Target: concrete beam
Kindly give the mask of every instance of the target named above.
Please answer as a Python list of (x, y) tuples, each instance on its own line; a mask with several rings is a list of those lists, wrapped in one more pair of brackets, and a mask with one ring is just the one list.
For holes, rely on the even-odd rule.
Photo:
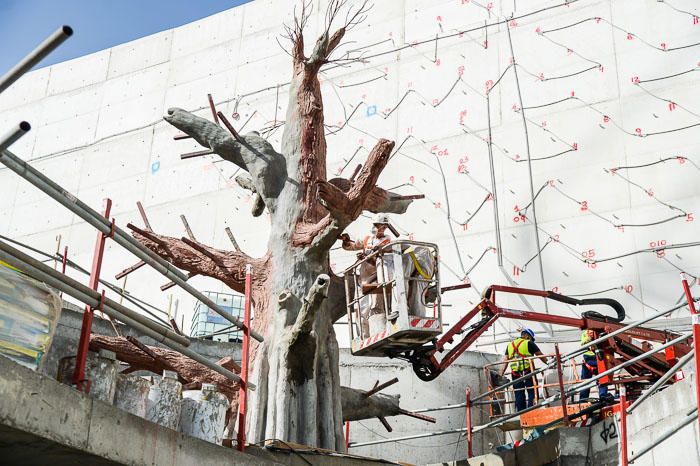
[[(13, 459), (27, 458), (28, 449), (45, 447), (62, 451), (62, 458), (71, 459), (73, 463), (150, 465), (157, 464), (179, 465), (206, 464), (238, 464), (245, 465), (276, 464), (231, 449), (215, 445), (157, 425), (84, 395), (43, 375), (23, 367), (8, 359), (0, 357), (0, 433), (0, 450), (4, 459), (13, 464), (21, 464)], [(94, 462), (94, 455), (107, 461)]]

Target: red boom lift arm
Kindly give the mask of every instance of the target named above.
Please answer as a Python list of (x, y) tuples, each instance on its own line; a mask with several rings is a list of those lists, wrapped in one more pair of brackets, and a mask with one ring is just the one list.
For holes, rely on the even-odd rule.
[[(493, 285), (486, 291), (484, 299), (436, 341), (432, 344), (413, 349), (395, 356), (412, 361), (414, 371), (421, 380), (428, 381), (433, 380), (448, 367), (500, 318), (506, 318), (593, 330), (598, 337), (616, 330), (624, 326), (621, 322), (625, 317), (625, 311), (621, 304), (613, 299), (601, 298), (577, 299), (548, 291)], [(508, 309), (496, 305), (496, 292), (535, 296), (558, 301), (573, 305), (604, 305), (612, 308), (618, 313), (616, 317), (606, 316), (594, 311), (583, 312), (581, 318), (568, 317), (536, 312)], [(599, 346), (604, 352), (603, 362), (606, 368), (612, 367), (621, 361), (629, 359), (650, 349), (648, 341), (665, 342), (677, 337), (675, 333), (641, 327), (635, 327), (611, 338)], [(684, 355), (692, 349), (686, 342), (671, 347), (664, 358), (657, 357), (628, 367), (628, 371), (644, 379), (663, 374), (665, 368), (670, 368), (675, 362), (677, 357)], [(462, 339), (450, 349), (446, 351), (446, 345), (453, 343), (459, 335), (463, 335)], [(468, 323), (480, 313), (481, 319), (468, 327)], [(640, 347), (632, 339), (645, 340)], [(438, 359), (437, 354), (447, 351), (442, 358)]]

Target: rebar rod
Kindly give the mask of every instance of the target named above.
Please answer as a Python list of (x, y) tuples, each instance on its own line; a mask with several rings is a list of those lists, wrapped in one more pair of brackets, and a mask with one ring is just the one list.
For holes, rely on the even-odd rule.
[(73, 31), (71, 27), (64, 25), (58, 29), (11, 69), (0, 78), (0, 94), (4, 91), (18, 79), (31, 69), (72, 35)]
[[(194, 351), (179, 343), (185, 337), (179, 336), (168, 329), (153, 328), (159, 324), (147, 325), (131, 317), (138, 314), (108, 299), (101, 300), (101, 295), (87, 287), (81, 286), (80, 288), (72, 287), (73, 283), (69, 283), (68, 277), (58, 277), (54, 275), (63, 275), (42, 264), (41, 270), (31, 264), (2, 250), (5, 245), (0, 241), (0, 259), (21, 270), (34, 278), (43, 282), (65, 293), (86, 304), (102, 310), (108, 315), (123, 322), (129, 326), (160, 343), (180, 353), (235, 382), (240, 382), (240, 377), (232, 372), (210, 361)], [(252, 383), (248, 383), (249, 388), (254, 389), (255, 387)], [(129, 313), (119, 312), (124, 310)]]
[(23, 136), (29, 131), (31, 127), (29, 123), (25, 121), (21, 121), (18, 125), (3, 136), (0, 140), (0, 153), (8, 148)]
[(694, 358), (694, 352), (691, 351), (678, 360), (679, 361), (658, 380), (640, 397), (626, 409), (628, 414), (632, 413), (634, 409), (638, 406), (650, 396), (653, 394), (672, 377), (684, 366)]
[[(520, 112), (522, 119), (527, 157), (527, 161), (529, 184), (531, 198), (532, 216), (537, 254), (538, 265), (539, 269), (542, 289), (547, 289), (545, 279), (541, 252), (542, 250), (540, 242), (538, 221), (536, 211), (536, 199), (534, 187), (533, 176), (532, 161), (528, 130), (520, 83), (517, 69), (517, 65), (511, 36), (510, 27), (506, 27), (507, 34), (511, 57), (513, 62), (513, 71), (520, 108)], [(544, 298), (545, 313), (549, 314), (548, 303)], [(548, 329), (548, 333), (552, 336), (553, 332), (552, 326), (543, 326)]]
[[(108, 221), (104, 217), (54, 182), (6, 149), (0, 153), (0, 162), (94, 227), (113, 238), (115, 242), (148, 264), (157, 271), (174, 282), (184, 290), (203, 303), (234, 325), (242, 330), (244, 326), (242, 322), (225, 311), (211, 299), (187, 283), (185, 275), (168, 262), (140, 243), (122, 229)], [(263, 341), (263, 337), (256, 332), (251, 330), (251, 336), (259, 341)]]

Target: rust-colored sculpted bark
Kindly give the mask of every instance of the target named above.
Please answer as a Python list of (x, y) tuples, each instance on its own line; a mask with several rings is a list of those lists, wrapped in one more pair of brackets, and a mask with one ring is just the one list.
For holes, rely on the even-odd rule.
[[(326, 28), (315, 44), (309, 57), (305, 55), (303, 30), (311, 12), (306, 3), (287, 32), (292, 44), (292, 75), (289, 87), (289, 102), (282, 141), (279, 151), (257, 133), (240, 134), (223, 118), (224, 127), (178, 108), (169, 109), (165, 120), (195, 139), (199, 144), (246, 171), (251, 176), (240, 180), (256, 197), (256, 214), (267, 208), (272, 222), (267, 254), (260, 258), (253, 258), (240, 251), (223, 251), (187, 239), (166, 236), (131, 226), (137, 239), (174, 265), (191, 273), (216, 278), (237, 292), (243, 292), (245, 264), (252, 264), (254, 273), (252, 295), (255, 317), (253, 327), (264, 336), (264, 342), (254, 346), (253, 380), (257, 387), (250, 397), (248, 435), (250, 443), (272, 438), (330, 449), (343, 449), (341, 397), (338, 367), (338, 347), (332, 324), (345, 313), (344, 287), (329, 267), (329, 251), (341, 232), (364, 211), (405, 213), (410, 201), (392, 199), (394, 195), (376, 186), (377, 180), (388, 161), (395, 142), (379, 139), (357, 176), (352, 180), (340, 178), (327, 180), (323, 101), (318, 74), (349, 28), (361, 20), (367, 10), (366, 5), (347, 9), (344, 0), (332, 0), (326, 15)], [(331, 28), (341, 9), (347, 12), (343, 26), (331, 34)]]

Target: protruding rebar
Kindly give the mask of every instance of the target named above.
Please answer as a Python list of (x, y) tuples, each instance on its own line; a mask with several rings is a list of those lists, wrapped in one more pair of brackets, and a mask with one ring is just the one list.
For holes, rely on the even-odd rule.
[(73, 31), (71, 27), (64, 25), (57, 30), (21, 61), (10, 70), (6, 74), (0, 78), (0, 94), (4, 91), (23, 75), (30, 70), (72, 35)]

